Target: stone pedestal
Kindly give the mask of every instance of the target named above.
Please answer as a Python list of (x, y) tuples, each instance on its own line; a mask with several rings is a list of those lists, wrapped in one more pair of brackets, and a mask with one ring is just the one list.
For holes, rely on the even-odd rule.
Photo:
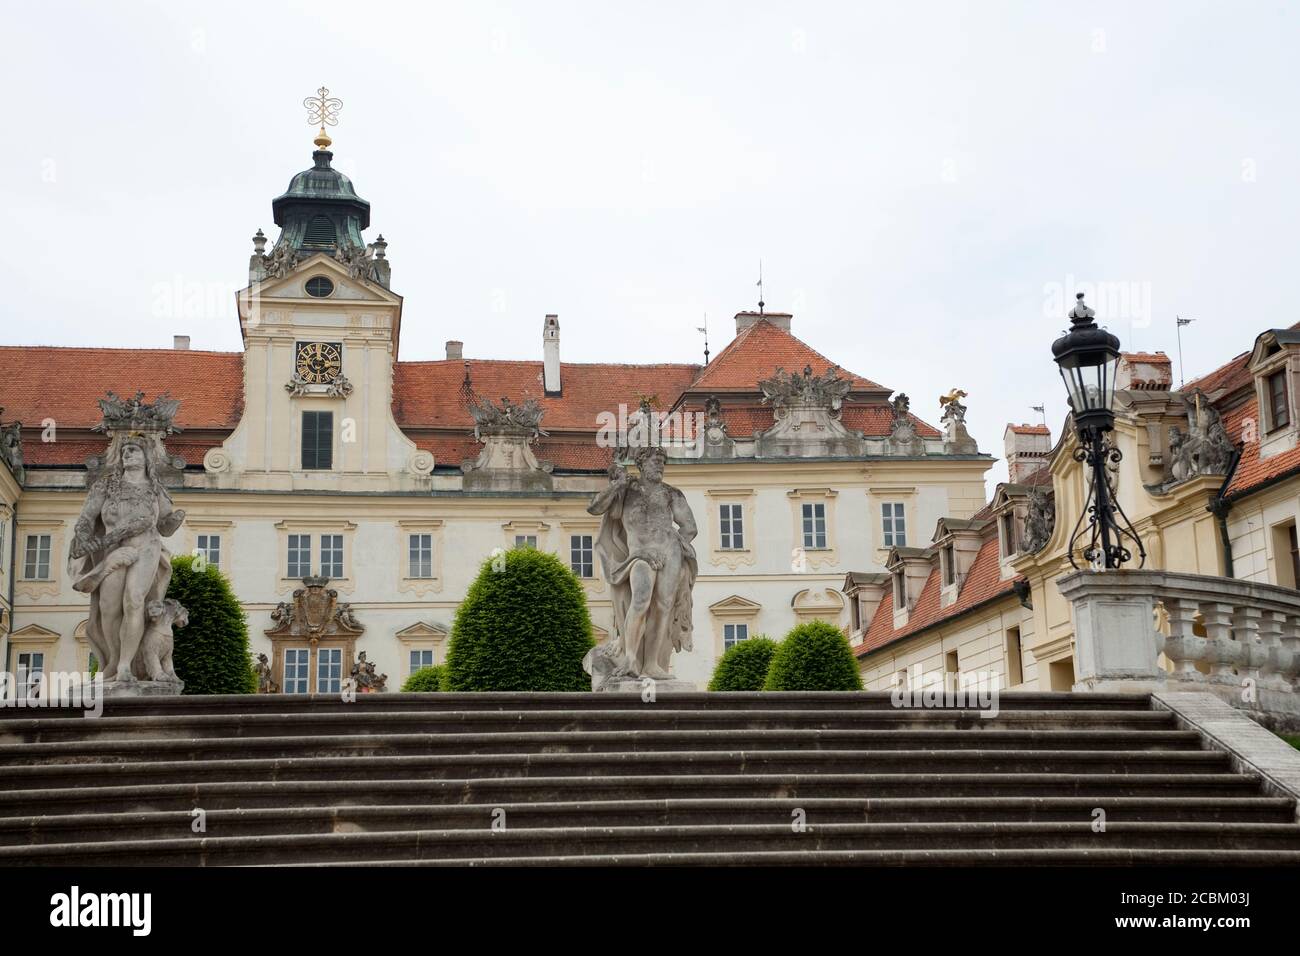
[(640, 694), (653, 688), (654, 694), (681, 692), (694, 692), (698, 690), (694, 682), (676, 679), (670, 680), (655, 680), (648, 678), (620, 678), (606, 683), (598, 693), (635, 693)]
[(109, 681), (102, 684), (101, 696), (105, 699), (124, 698), (135, 698), (177, 696), (181, 695), (185, 684), (181, 682), (157, 681), (141, 681), (129, 682)]
[(1102, 571), (1077, 571), (1058, 579), (1057, 585), (1063, 597), (1072, 603), (1075, 635), (1075, 690), (1102, 692), (1143, 692), (1163, 689), (1168, 673), (1157, 663), (1165, 639), (1156, 628), (1154, 609), (1159, 596), (1148, 572)]

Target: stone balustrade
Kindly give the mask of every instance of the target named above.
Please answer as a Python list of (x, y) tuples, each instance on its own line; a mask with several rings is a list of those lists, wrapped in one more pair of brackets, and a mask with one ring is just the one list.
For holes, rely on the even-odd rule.
[(1073, 605), (1076, 648), (1076, 689), (1101, 691), (1208, 690), (1239, 709), (1251, 711), (1266, 723), (1289, 727), (1300, 723), (1300, 591), (1249, 581), (1177, 572), (1137, 571), (1074, 572), (1057, 580), (1060, 592)]

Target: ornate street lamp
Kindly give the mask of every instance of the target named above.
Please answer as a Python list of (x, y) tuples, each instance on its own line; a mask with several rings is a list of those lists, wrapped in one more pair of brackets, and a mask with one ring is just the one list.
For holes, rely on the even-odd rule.
[[(1095, 311), (1085, 305), (1082, 292), (1070, 314), (1071, 330), (1053, 343), (1054, 358), (1067, 389), (1078, 439), (1073, 458), (1091, 468), (1091, 480), (1086, 502), (1070, 539), (1068, 557), (1073, 567), (1079, 568), (1075, 555), (1077, 550), (1092, 569), (1117, 569), (1133, 558), (1131, 546), (1137, 548), (1140, 568), (1145, 562), (1145, 551), (1139, 536), (1117, 501), (1109, 470), (1122, 460), (1122, 452), (1109, 438), (1114, 424), (1113, 400), (1120, 342), (1116, 336), (1095, 325)], [(1086, 546), (1080, 547), (1079, 542), (1086, 535)]]

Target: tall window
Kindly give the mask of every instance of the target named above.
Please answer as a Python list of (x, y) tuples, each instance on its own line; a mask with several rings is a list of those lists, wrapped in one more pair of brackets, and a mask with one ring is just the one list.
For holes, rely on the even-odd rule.
[(409, 578), (432, 578), (432, 559), (433, 535), (429, 533), (419, 533), (409, 535)]
[(43, 676), (44, 656), (43, 652), (22, 652), (18, 655), (17, 676), (17, 694), (23, 698), (34, 698), (40, 695), (40, 686)]
[(1007, 681), (1008, 687), (1013, 687), (1023, 682), (1023, 673), (1021, 635), (1019, 626), (1007, 629), (1005, 636), (1005, 650)]
[(744, 550), (743, 507), (740, 503), (734, 504), (720, 504), (719, 509), (720, 533), (720, 550)]
[(888, 547), (906, 547), (906, 533), (904, 511), (904, 505), (900, 502), (884, 502), (882, 506), (882, 518), (883, 546)]
[(287, 576), (291, 578), (301, 578), (311, 575), (311, 536), (304, 534), (288, 534), (288, 549)]
[(196, 539), (196, 549), (208, 564), (220, 568), (221, 539), (220, 535), (210, 534), (199, 534)]
[(570, 535), (570, 558), (571, 568), (576, 576), (583, 578), (593, 578), (593, 540), (591, 535)]
[(320, 571), (321, 575), (331, 578), (344, 578), (343, 541), (343, 535), (321, 535), (321, 558)]
[(748, 630), (748, 624), (742, 623), (728, 623), (724, 625), (724, 652), (749, 637)]
[(31, 580), (45, 580), (50, 578), (50, 566), (51, 536), (47, 534), (27, 535), (26, 541), (24, 571), (24, 578)]
[(1289, 406), (1287, 390), (1286, 371), (1282, 370), (1269, 375), (1266, 380), (1270, 426), (1271, 430), (1280, 428), (1289, 424)]
[(537, 535), (515, 535), (515, 547), (520, 547), (537, 548)]
[(309, 650), (305, 648), (289, 648), (285, 650), (283, 692), (289, 694), (308, 694), (308, 684)]
[(409, 672), (412, 674), (421, 669), (434, 666), (433, 656), (434, 653), (432, 649), (415, 649), (410, 651), (409, 656)]
[(1016, 529), (1014, 513), (1009, 511), (1000, 516), (1001, 543), (1003, 556), (1010, 557), (1018, 552), (1018, 543), (1016, 539)]
[(955, 568), (955, 550), (953, 545), (950, 544), (943, 547), (942, 551), (943, 579), (945, 586), (954, 584), (956, 579)]
[(802, 508), (803, 534), (803, 548), (808, 549), (823, 549), (827, 547), (825, 508), (825, 503), (803, 503)]
[(304, 411), (302, 415), (302, 469), (307, 470), (327, 470), (332, 469), (333, 413), (328, 411)]
[(1298, 540), (1296, 523), (1292, 522), (1288, 527), (1288, 546), (1293, 583), (1292, 587), (1300, 588), (1300, 540)]
[(317, 693), (337, 693), (341, 692), (342, 672), (342, 648), (320, 648), (318, 654)]

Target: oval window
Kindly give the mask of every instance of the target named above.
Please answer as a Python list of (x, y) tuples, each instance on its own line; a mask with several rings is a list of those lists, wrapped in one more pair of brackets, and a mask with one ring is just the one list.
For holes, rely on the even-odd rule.
[(334, 285), (330, 279), (323, 276), (318, 276), (308, 279), (305, 285), (305, 289), (308, 295), (314, 297), (328, 297), (334, 290)]

